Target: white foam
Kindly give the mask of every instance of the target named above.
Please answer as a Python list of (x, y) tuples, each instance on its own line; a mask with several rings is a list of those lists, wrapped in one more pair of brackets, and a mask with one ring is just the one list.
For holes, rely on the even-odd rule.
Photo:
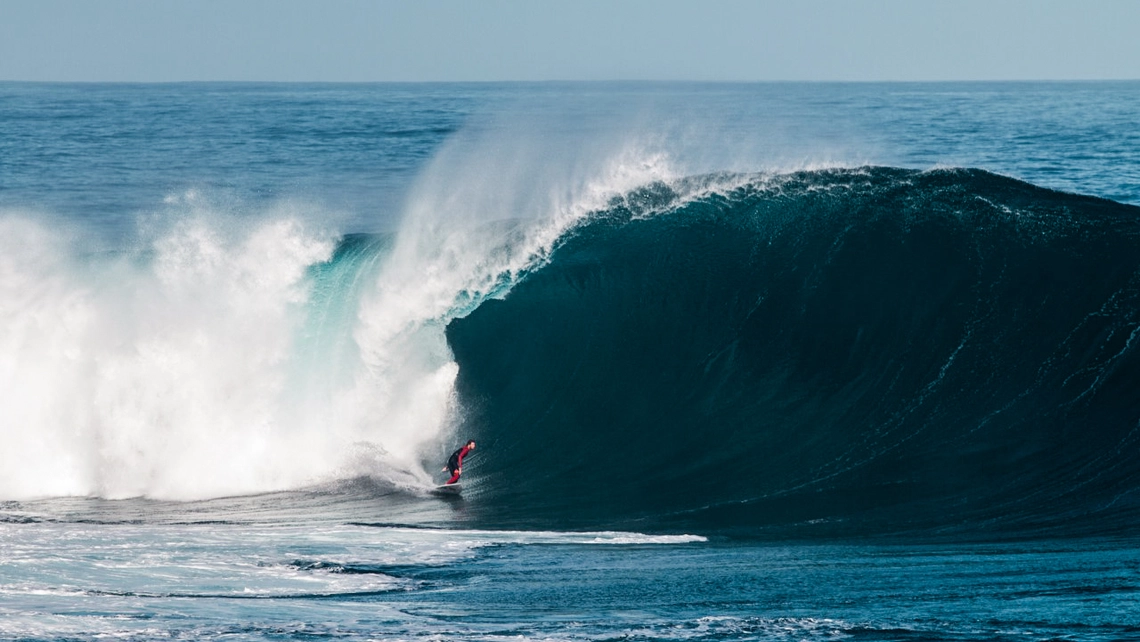
[[(691, 534), (662, 534), (656, 535), (622, 531), (536, 531), (500, 530), (432, 529), (387, 527), (382, 529), (387, 539), (406, 538), (419, 541), (434, 541), (461, 542), (468, 546), (477, 547), (505, 544), (562, 544), (599, 545), (668, 545), (707, 542), (707, 537)], [(376, 532), (376, 529), (366, 528), (365, 533)]]
[(506, 138), (494, 127), (456, 138), (436, 157), (413, 190), (393, 247), (359, 288), (354, 317), (341, 342), (353, 353), (346, 365), (320, 355), (304, 358), (305, 316), (313, 285), (309, 269), (330, 259), (337, 240), (319, 227), (325, 213), (288, 204), (253, 212), (233, 202), (215, 203), (196, 191), (171, 196), (144, 224), (136, 249), (116, 254), (89, 254), (83, 235), (61, 235), (42, 215), (0, 211), (0, 389), (0, 500), (67, 495), (192, 499), (272, 491), (367, 474), (410, 488), (431, 485), (431, 475), (419, 465), (426, 447), (449, 439), (457, 424), (454, 384), (458, 371), (443, 334), (448, 321), (509, 288), (523, 272), (546, 260), (556, 239), (590, 213), (637, 185), (673, 177), (667, 158), (650, 145), (627, 139), (550, 146), (526, 129)]
[(0, 321), (7, 329), (0, 347), (0, 403), (6, 410), (0, 422), (0, 497), (17, 497), (69, 494), (183, 497), (266, 490), (298, 481), (316, 471), (306, 470), (298, 435), (290, 435), (278, 414), (285, 365), (288, 361), (301, 307), (306, 300), (305, 269), (331, 255), (332, 240), (308, 233), (297, 219), (286, 217), (263, 221), (241, 231), (223, 231), (204, 214), (190, 213), (138, 255), (113, 258), (84, 256), (76, 239), (59, 238), (29, 217), (0, 216)]

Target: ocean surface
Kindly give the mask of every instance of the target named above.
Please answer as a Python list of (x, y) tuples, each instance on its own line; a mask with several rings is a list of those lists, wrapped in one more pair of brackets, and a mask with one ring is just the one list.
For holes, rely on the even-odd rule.
[[(1140, 640), (1140, 82), (1075, 83), (699, 84), (671, 83), (431, 84), (0, 84), (0, 640)], [(448, 453), (475, 438), (459, 496), (433, 494)]]

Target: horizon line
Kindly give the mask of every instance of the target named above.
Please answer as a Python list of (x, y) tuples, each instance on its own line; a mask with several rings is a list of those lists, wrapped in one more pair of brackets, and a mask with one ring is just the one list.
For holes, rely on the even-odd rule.
[(334, 85), (397, 84), (411, 85), (450, 84), (656, 84), (727, 85), (768, 84), (917, 84), (1018, 83), (1032, 84), (1051, 83), (1089, 83), (1140, 82), (1140, 76), (1128, 78), (1018, 78), (996, 79), (773, 79), (737, 80), (725, 79), (718, 80), (702, 79), (571, 79), (425, 80), (275, 80), (219, 79), (141, 80), (118, 80), (0, 79), (0, 83), (13, 84), (172, 84), (325, 84)]

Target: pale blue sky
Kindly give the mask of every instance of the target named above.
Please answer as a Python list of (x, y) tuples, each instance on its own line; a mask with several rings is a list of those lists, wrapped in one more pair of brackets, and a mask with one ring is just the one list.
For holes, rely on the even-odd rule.
[(116, 81), (260, 80), (265, 81), (434, 81), (638, 79), (732, 81), (795, 80), (941, 80), (1140, 79), (1140, 0), (909, 0), (705, 1), (377, 0), (0, 0), (0, 80)]

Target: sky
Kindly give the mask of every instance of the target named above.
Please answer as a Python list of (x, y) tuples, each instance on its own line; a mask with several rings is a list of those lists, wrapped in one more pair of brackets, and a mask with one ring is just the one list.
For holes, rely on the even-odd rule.
[(531, 0), (0, 0), (0, 81), (516, 81), (585, 80), (810, 81), (1074, 80), (1140, 78), (1140, 0)]

